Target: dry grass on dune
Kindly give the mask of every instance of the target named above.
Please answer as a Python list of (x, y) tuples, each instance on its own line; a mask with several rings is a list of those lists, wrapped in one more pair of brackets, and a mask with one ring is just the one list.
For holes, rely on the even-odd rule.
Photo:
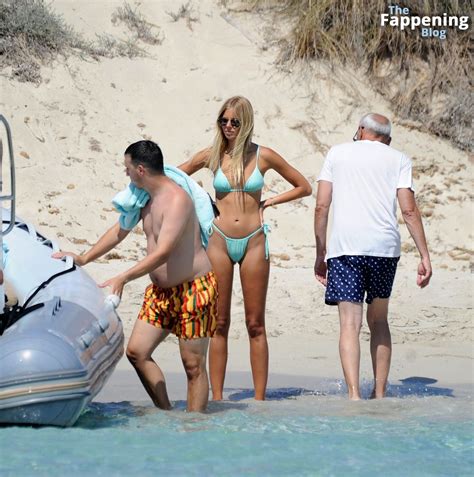
[(124, 40), (107, 34), (97, 35), (96, 41), (86, 41), (66, 23), (61, 16), (55, 13), (51, 5), (43, 0), (0, 0), (0, 71), (11, 67), (11, 76), (19, 81), (26, 82), (41, 83), (41, 66), (49, 63), (60, 56), (65, 57), (72, 54), (94, 58), (122, 56), (132, 58), (148, 55), (139, 43), (160, 44), (162, 40), (158, 27), (147, 22), (137, 9), (129, 6), (126, 2), (115, 10), (111, 19), (114, 24), (123, 23), (132, 35)]
[(65, 24), (60, 17), (54, 14), (42, 1), (19, 0), (17, 1), (1, 1), (0, 6), (0, 64), (2, 69), (7, 66), (12, 66), (12, 76), (22, 81), (41, 82), (40, 68), (42, 63), (47, 63), (67, 48), (73, 46), (77, 39), (72, 29)]
[[(473, 149), (472, 125), (474, 106), (472, 87), (472, 39), (469, 30), (449, 29), (446, 41), (435, 38), (422, 38), (420, 32), (380, 26), (380, 13), (387, 13), (387, 1), (381, 0), (247, 0), (250, 9), (268, 9), (281, 19), (290, 20), (293, 26), (289, 37), (281, 43), (281, 62), (319, 59), (364, 68), (372, 85), (392, 102), (394, 110), (400, 117), (423, 122), (431, 132), (451, 140), (461, 149)], [(411, 15), (470, 15), (473, 3), (469, 0), (415, 0), (408, 2), (395, 2), (402, 6), (409, 6)]]

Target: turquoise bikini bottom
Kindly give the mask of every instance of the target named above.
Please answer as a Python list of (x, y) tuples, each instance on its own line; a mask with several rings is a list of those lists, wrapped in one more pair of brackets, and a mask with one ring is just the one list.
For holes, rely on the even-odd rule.
[(255, 235), (261, 231), (265, 234), (265, 257), (268, 261), (269, 257), (269, 251), (268, 234), (270, 231), (270, 227), (268, 224), (264, 224), (256, 230), (250, 234), (245, 237), (239, 238), (232, 238), (225, 235), (213, 222), (212, 228), (222, 236), (225, 240), (229, 257), (230, 257), (233, 262), (236, 263), (240, 262), (244, 256), (246, 252), (249, 240)]

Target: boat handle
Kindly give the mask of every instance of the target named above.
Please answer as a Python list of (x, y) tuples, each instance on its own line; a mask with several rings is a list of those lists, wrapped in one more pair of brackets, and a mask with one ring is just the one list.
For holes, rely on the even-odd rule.
[(62, 259), (66, 264), (67, 268), (72, 268), (74, 265), (74, 261), (72, 257), (67, 255), (62, 258)]
[(10, 222), (6, 229), (7, 230), (0, 230), (0, 234), (3, 236), (7, 235), (13, 228), (15, 224), (15, 203), (16, 199), (15, 184), (15, 168), (13, 150), (13, 146), (12, 139), (11, 130), (7, 121), (5, 117), (0, 114), (0, 121), (3, 122), (5, 128), (7, 133), (7, 140), (9, 149), (10, 169), (10, 180), (11, 194), (6, 196), (1, 196), (1, 201), (5, 200), (10, 201), (11, 205), (10, 210)]
[(105, 316), (98, 320), (99, 327), (103, 333), (109, 328), (110, 324), (109, 320), (108, 320), (107, 316), (110, 312), (114, 312), (114, 314), (120, 303), (120, 296), (112, 294), (106, 297), (104, 301)]
[(91, 344), (94, 340), (94, 336), (93, 332), (89, 331), (80, 336), (80, 339), (84, 347), (86, 348), (90, 347)]
[(105, 298), (104, 303), (105, 307), (111, 311), (115, 311), (117, 309), (120, 304), (121, 299), (118, 295), (112, 294), (110, 294)]

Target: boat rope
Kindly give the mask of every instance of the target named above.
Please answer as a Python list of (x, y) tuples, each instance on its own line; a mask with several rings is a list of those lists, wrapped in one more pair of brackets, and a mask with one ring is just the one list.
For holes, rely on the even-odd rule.
[(73, 263), (71, 267), (55, 274), (50, 277), (36, 288), (37, 289), (33, 292), (22, 306), (15, 305), (12, 307), (6, 309), (0, 316), (0, 337), (4, 332), (4, 331), (14, 324), (21, 318), (34, 310), (44, 306), (44, 303), (35, 304), (28, 308), (29, 304), (36, 295), (44, 288), (55, 279), (61, 276), (76, 270), (76, 265)]
[(14, 307), (7, 308), (5, 312), (0, 315), (0, 336), (3, 335), (4, 331), (17, 322), (21, 318), (31, 312), (44, 306), (44, 303), (40, 303), (34, 305), (27, 309), (25, 309), (17, 305), (12, 306)]

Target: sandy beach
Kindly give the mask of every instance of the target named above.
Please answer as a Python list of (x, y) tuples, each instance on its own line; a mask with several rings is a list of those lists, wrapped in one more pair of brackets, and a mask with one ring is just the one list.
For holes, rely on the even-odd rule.
[[(12, 127), (17, 169), (17, 213), (45, 236), (58, 242), (63, 250), (83, 252), (119, 217), (110, 204), (113, 196), (127, 184), (122, 161), (127, 144), (145, 138), (159, 142), (168, 164), (178, 165), (212, 142), (216, 114), (223, 100), (238, 93), (248, 97), (255, 107), (255, 141), (273, 148), (307, 177), (314, 189), (326, 153), (332, 145), (351, 140), (361, 115), (374, 110), (393, 119), (393, 146), (406, 152), (413, 160), (416, 195), (422, 213), (434, 269), (431, 285), (422, 291), (416, 287), (417, 250), (400, 218), (403, 251), (391, 301), (390, 320), (394, 347), (390, 383), (399, 386), (403, 379), (420, 377), (435, 381), (430, 386), (445, 388), (473, 386), (473, 287), (472, 156), (424, 130), (423, 125), (397, 118), (386, 101), (366, 85), (361, 72), (300, 65), (291, 70), (277, 66), (278, 46), (266, 41), (269, 25), (259, 16), (227, 9), (213, 0), (193, 3), (193, 21), (175, 20), (168, 13), (179, 10), (177, 1), (140, 1), (139, 10), (159, 29), (162, 40), (158, 45), (142, 45), (148, 56), (141, 58), (82, 59), (74, 55), (42, 68), (43, 83), (36, 85), (14, 81), (6, 70), (0, 77), (0, 108)], [(268, 210), (266, 219), (270, 226), (271, 271), (266, 319), (270, 350), (270, 390), (295, 386), (317, 391), (327, 379), (333, 383), (342, 380), (337, 344), (339, 326), (336, 307), (324, 306), (324, 289), (314, 279), (313, 196)], [(56, 0), (51, 5), (85, 38), (93, 39), (98, 32), (126, 38), (126, 28), (110, 20), (120, 1), (73, 2)], [(227, 391), (251, 388), (248, 343), (240, 284), (236, 277), (233, 297)], [(86, 268), (97, 282), (103, 282), (145, 255), (144, 231), (138, 226), (118, 250)], [(147, 400), (146, 395), (125, 359), (97, 399), (104, 401)], [(167, 338), (155, 355), (168, 377), (171, 399), (184, 399), (184, 379), (175, 338)], [(126, 286), (119, 312), (129, 338), (148, 280), (144, 277)], [(371, 380), (367, 325), (362, 331), (362, 380)], [(263, 196), (284, 191), (288, 185), (275, 174), (268, 173)], [(201, 172), (195, 176), (212, 193), (210, 173)]]

